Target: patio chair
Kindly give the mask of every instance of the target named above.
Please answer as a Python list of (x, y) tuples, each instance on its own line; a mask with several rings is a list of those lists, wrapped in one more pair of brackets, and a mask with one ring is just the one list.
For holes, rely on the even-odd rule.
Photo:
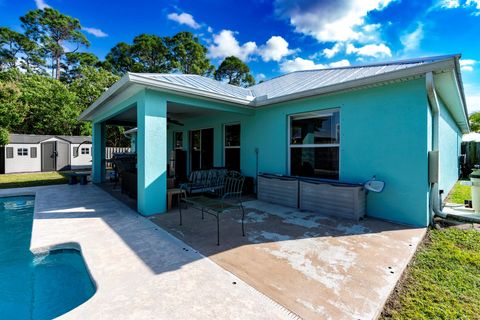
[(242, 203), (242, 196), (243, 186), (245, 178), (239, 173), (234, 171), (230, 171), (222, 178), (222, 187), (213, 189), (212, 192), (203, 195), (190, 197), (185, 195), (180, 199), (179, 206), (179, 211), (180, 225), (183, 225), (182, 212), (182, 203), (186, 203), (187, 209), (189, 205), (193, 208), (201, 211), (202, 221), (204, 218), (205, 213), (215, 216), (217, 225), (217, 245), (220, 245), (220, 215), (229, 211), (240, 209), (242, 212), (242, 235), (245, 236), (245, 229), (244, 224), (245, 212)]

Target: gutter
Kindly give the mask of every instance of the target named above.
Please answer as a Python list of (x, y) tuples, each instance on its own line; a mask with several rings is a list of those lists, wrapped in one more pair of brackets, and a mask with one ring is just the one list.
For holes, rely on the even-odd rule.
[(430, 211), (430, 224), (433, 225), (435, 216), (445, 219), (449, 218), (469, 223), (472, 222), (478, 222), (477, 220), (464, 217), (443, 212), (442, 203), (439, 191), (439, 182), (440, 172), (439, 168), (440, 164), (439, 139), (439, 129), (440, 107), (438, 102), (438, 98), (436, 93), (434, 80), (432, 71), (431, 72), (426, 73), (426, 86), (429, 103), (433, 115), (432, 124), (432, 151), (429, 151), (429, 169), (430, 197), (429, 201)]
[(439, 174), (440, 155), (439, 150), (439, 125), (440, 109), (434, 83), (433, 72), (426, 72), (426, 86), (429, 103), (433, 117), (432, 122), (432, 151), (429, 151), (429, 169), (430, 197), (429, 202), (431, 215), (430, 218), (430, 223), (433, 224), (433, 218), (436, 216), (446, 219), (448, 214), (441, 211), (441, 200), (439, 194), (439, 186), (438, 182)]

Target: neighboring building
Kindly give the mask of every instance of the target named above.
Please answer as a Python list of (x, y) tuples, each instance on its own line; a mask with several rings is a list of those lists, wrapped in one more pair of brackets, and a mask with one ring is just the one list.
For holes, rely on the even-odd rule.
[(120, 124), (138, 127), (135, 144), (137, 153), (138, 211), (146, 216), (166, 211), (166, 195), (167, 161), (171, 150), (182, 149), (187, 153), (188, 170), (221, 166), (239, 169), (246, 176), (256, 177), (259, 172), (314, 177), (349, 183), (362, 183), (374, 176), (387, 183), (382, 193), (368, 195), (367, 215), (416, 226), (427, 226), (431, 220), (432, 204), (437, 205), (441, 189), (446, 196), (458, 178), (461, 134), (470, 132), (459, 64), (460, 55), (450, 55), (360, 66), (292, 72), (244, 89), (197, 75), (127, 73), (81, 115), (81, 119), (93, 122), (93, 180), (98, 183), (105, 179), (104, 156), (106, 124)]
[(9, 134), (9, 144), (0, 147), (0, 173), (14, 173), (29, 172), (54, 171), (91, 168), (92, 163), (91, 146), (91, 136), (34, 135), (20, 134)]

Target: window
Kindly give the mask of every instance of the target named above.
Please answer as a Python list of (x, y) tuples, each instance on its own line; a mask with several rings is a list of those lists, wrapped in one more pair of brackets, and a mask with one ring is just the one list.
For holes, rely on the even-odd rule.
[(183, 149), (183, 132), (174, 132), (174, 149)]
[(224, 125), (224, 164), (227, 169), (230, 170), (240, 171), (240, 124), (234, 124), (230, 125)]
[(81, 148), (81, 153), (82, 155), (86, 155), (90, 154), (90, 148)]
[(20, 156), (28, 156), (28, 149), (26, 148), (18, 148), (17, 151), (17, 155)]
[(336, 180), (339, 180), (339, 157), (340, 133), (339, 110), (316, 112), (294, 115), (290, 116), (289, 159), (290, 157), (290, 174), (296, 176), (312, 177)]

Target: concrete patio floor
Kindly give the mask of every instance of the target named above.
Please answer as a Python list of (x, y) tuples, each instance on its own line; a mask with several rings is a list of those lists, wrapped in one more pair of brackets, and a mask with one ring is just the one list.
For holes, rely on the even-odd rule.
[(411, 228), (375, 219), (368, 218), (358, 223), (300, 211), (254, 200), (245, 203), (247, 215), (246, 238), (241, 235), (241, 213), (237, 211), (224, 215), (221, 221), (221, 246), (216, 246), (216, 223), (213, 217), (206, 215), (202, 222), (200, 212), (193, 209), (185, 210), (183, 227), (178, 225), (179, 219), (177, 209), (150, 219), (154, 222), (191, 246), (221, 266), (302, 318), (309, 319), (374, 319), (381, 313), (384, 304), (413, 255), (426, 230), (422, 228)]
[(257, 291), (236, 276), (225, 270), (190, 247), (112, 197), (108, 193), (93, 185), (55, 186), (0, 190), (0, 196), (35, 194), (35, 206), (31, 245), (31, 251), (42, 251), (59, 248), (72, 248), (81, 250), (88, 269), (97, 287), (97, 291), (91, 299), (61, 317), (67, 319), (287, 319), (297, 318), (290, 311)]

